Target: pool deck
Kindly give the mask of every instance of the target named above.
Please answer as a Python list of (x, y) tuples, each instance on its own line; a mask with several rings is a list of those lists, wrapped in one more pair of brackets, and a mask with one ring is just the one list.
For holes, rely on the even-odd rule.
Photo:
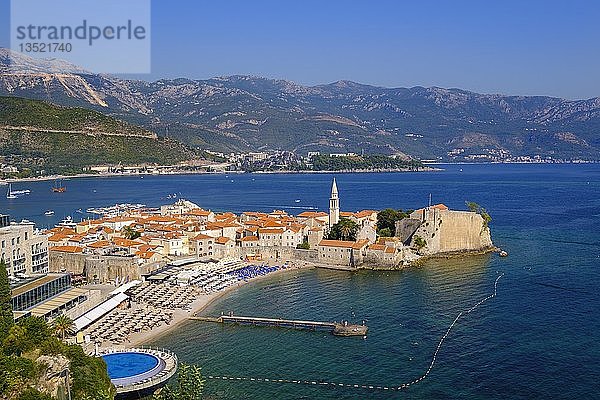
[(127, 377), (112, 379), (111, 380), (116, 389), (117, 395), (125, 395), (129, 393), (134, 393), (141, 392), (164, 385), (177, 371), (178, 360), (176, 355), (168, 350), (157, 348), (138, 348), (118, 349), (105, 349), (100, 352), (98, 356), (123, 353), (134, 353), (151, 355), (158, 359), (158, 364), (150, 370), (143, 373)]

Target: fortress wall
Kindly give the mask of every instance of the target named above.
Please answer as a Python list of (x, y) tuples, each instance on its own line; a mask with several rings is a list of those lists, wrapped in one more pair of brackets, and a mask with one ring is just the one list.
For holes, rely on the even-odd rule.
[(66, 253), (55, 251), (49, 251), (49, 272), (68, 272), (74, 274), (80, 274), (84, 273), (85, 269), (85, 260), (87, 256), (85, 254), (77, 253)]
[(485, 228), (483, 219), (479, 214), (471, 212), (453, 211), (446, 211), (439, 214), (440, 223), (438, 224), (440, 236), (439, 241), (439, 252), (445, 252), (471, 250), (477, 250), (492, 246), (489, 229)]
[(116, 277), (122, 279), (127, 277), (131, 280), (141, 278), (140, 270), (135, 259), (131, 257), (101, 256), (88, 256), (85, 261), (85, 267), (86, 277), (89, 283), (95, 280), (97, 280), (104, 283), (115, 280)]
[(421, 220), (410, 218), (405, 218), (396, 222), (395, 227), (395, 237), (398, 237), (404, 244), (409, 240), (419, 227), (421, 223)]
[(243, 258), (247, 255), (253, 253), (261, 254), (263, 261), (268, 261), (273, 262), (277, 261), (284, 262), (290, 260), (297, 260), (311, 262), (318, 262), (318, 253), (316, 249), (306, 250), (283, 246), (263, 246), (243, 248), (237, 246), (233, 249), (232, 256), (238, 258)]
[(479, 214), (465, 211), (436, 210), (428, 214), (425, 220), (417, 230), (415, 234), (426, 240), (427, 244), (426, 253), (431, 254), (448, 252), (480, 250), (493, 246), (490, 235), (489, 229), (485, 228), (483, 219)]
[(104, 256), (75, 253), (66, 253), (50, 251), (50, 256), (49, 267), (51, 272), (69, 272), (75, 274), (84, 274), (89, 283), (95, 280), (102, 282), (114, 281), (115, 278), (141, 279), (140, 278), (144, 268), (138, 266), (136, 259), (132, 257)]

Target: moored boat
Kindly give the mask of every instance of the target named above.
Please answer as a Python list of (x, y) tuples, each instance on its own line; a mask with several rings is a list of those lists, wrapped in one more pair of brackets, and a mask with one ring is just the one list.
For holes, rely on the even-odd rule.
[(60, 180), (57, 179), (51, 190), (55, 193), (62, 193), (66, 192), (66, 188), (62, 182), (62, 179)]

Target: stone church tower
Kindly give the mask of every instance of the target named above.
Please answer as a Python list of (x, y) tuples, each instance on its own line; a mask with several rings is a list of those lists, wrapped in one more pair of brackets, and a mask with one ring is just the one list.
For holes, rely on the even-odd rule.
[(339, 202), (338, 191), (335, 178), (333, 180), (330, 199), (329, 214), (329, 226), (330, 228), (334, 225), (339, 222), (340, 210), (339, 206)]

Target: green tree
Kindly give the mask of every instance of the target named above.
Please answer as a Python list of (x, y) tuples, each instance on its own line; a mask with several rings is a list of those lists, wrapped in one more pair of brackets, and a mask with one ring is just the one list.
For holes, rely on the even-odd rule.
[(391, 237), (393, 236), (392, 233), (388, 227), (381, 229), (378, 233), (380, 237)]
[(36, 368), (33, 361), (22, 357), (12, 356), (0, 356), (0, 398), (7, 398), (11, 399), (17, 397), (17, 394), (26, 388), (27, 381), (35, 376)]
[(27, 333), (25, 329), (18, 325), (12, 325), (2, 343), (3, 350), (5, 354), (10, 355), (15, 355), (20, 356), (23, 351), (23, 349), (27, 347), (27, 337)]
[(483, 218), (484, 224), (484, 228), (487, 228), (489, 224), (492, 220), (492, 218), (485, 208), (482, 207), (478, 204), (474, 202), (470, 201), (466, 201), (467, 208), (472, 212), (479, 214)]
[(33, 388), (28, 388), (19, 395), (18, 400), (53, 400), (52, 396), (48, 395), (49, 394), (42, 393), (37, 390)]
[(74, 333), (75, 326), (71, 318), (63, 314), (58, 316), (53, 320), (52, 324), (55, 332), (60, 338), (64, 340), (66, 336)]
[(204, 385), (204, 380), (201, 373), (201, 368), (197, 366), (184, 363), (181, 363), (178, 368), (177, 379), (176, 384), (167, 386), (165, 387), (157, 393), (153, 395), (153, 400), (200, 400), (202, 397), (202, 392)]
[(47, 323), (43, 317), (29, 316), (30, 317), (21, 318), (18, 323), (26, 332), (27, 340), (27, 347), (22, 350), (24, 351), (28, 351), (34, 348), (38, 348), (40, 346), (51, 336), (52, 332)]
[(134, 240), (140, 237), (141, 236), (140, 232), (139, 232), (132, 227), (130, 226), (126, 226), (122, 229), (122, 233), (125, 238), (130, 240)]
[(358, 230), (358, 225), (353, 221), (347, 218), (341, 218), (338, 223), (332, 226), (327, 239), (334, 240), (340, 240), (355, 241)]
[(8, 274), (4, 260), (0, 260), (0, 342), (7, 336), (10, 329), (14, 324), (14, 320), (13, 315), (11, 301), (11, 291), (8, 278)]
[(297, 245), (297, 249), (301, 249), (308, 250), (310, 249), (310, 246), (307, 240), (304, 240), (303, 243)]
[(396, 210), (388, 208), (378, 212), (377, 221), (377, 230), (380, 236), (384, 236), (379, 232), (385, 229), (388, 229), (390, 233), (389, 236), (393, 236), (396, 228), (396, 222), (405, 218), (409, 216), (410, 212), (404, 212), (402, 209)]
[(418, 251), (419, 251), (425, 247), (427, 246), (427, 244), (426, 240), (421, 237), (417, 235), (416, 234), (413, 240), (414, 244), (416, 247)]

